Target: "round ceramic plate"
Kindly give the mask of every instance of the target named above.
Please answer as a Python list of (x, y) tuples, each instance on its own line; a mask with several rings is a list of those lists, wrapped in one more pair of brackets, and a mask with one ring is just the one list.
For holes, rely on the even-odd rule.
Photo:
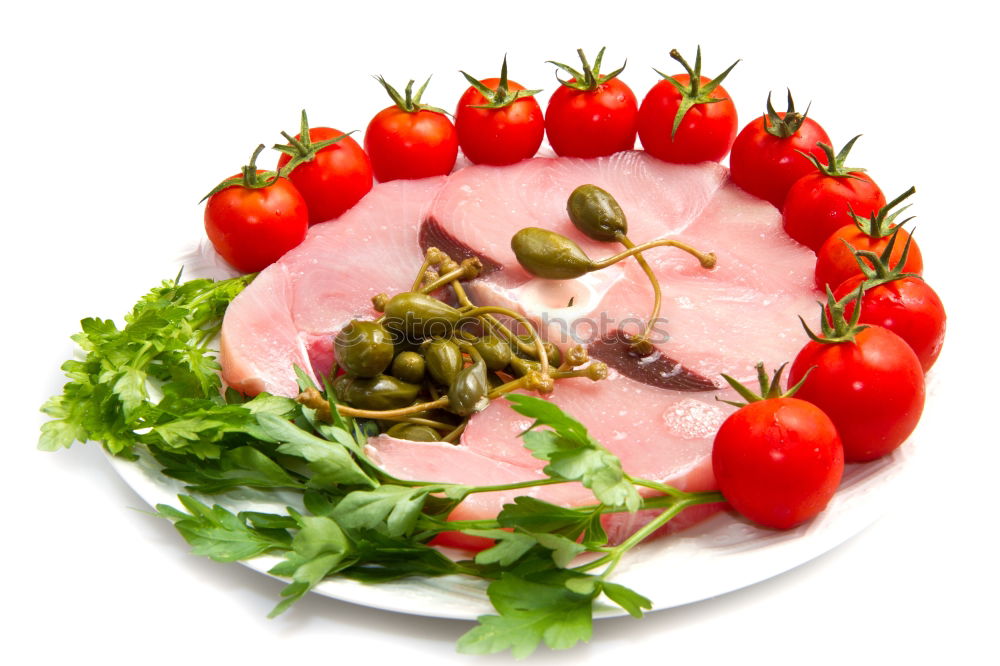
[[(914, 455), (921, 432), (919, 428), (903, 447), (873, 463), (847, 465), (840, 489), (822, 515), (793, 530), (779, 531), (757, 528), (733, 513), (721, 513), (683, 532), (645, 543), (629, 552), (615, 570), (612, 580), (630, 587), (652, 600), (654, 610), (674, 607), (724, 594), (776, 576), (831, 550), (875, 521), (901, 485), (907, 460)], [(470, 619), (494, 612), (485, 594), (486, 582), (462, 575), (433, 578), (411, 578), (387, 583), (367, 584), (345, 579), (328, 580), (315, 587), (317, 593), (348, 602), (404, 613), (445, 618)], [(180, 507), (177, 494), (186, 494), (183, 483), (160, 474), (159, 466), (149, 455), (141, 455), (137, 463), (111, 457), (112, 464), (125, 481), (151, 506), (162, 503)], [(233, 511), (250, 510), (283, 513), (286, 506), (300, 504), (296, 494), (266, 493), (251, 490), (198, 498), (205, 503), (221, 505)], [(182, 256), (186, 277), (226, 278), (235, 275), (204, 242)], [(280, 558), (263, 556), (242, 563), (265, 574)], [(595, 618), (625, 615), (622, 609), (609, 603), (595, 609)]]

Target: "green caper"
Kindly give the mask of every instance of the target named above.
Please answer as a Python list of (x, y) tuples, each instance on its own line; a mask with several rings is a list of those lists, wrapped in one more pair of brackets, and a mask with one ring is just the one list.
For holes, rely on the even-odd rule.
[(426, 442), (441, 441), (441, 436), (434, 429), (427, 426), (408, 423), (397, 423), (385, 431), (387, 435), (400, 439), (415, 441)]
[(490, 334), (476, 340), (473, 344), (474, 349), (481, 355), (489, 370), (496, 371), (504, 369), (508, 364), (510, 360), (511, 354), (510, 344), (497, 336)]
[(423, 350), (427, 371), (431, 378), (436, 382), (445, 386), (450, 386), (464, 365), (464, 359), (460, 349), (452, 340), (440, 339), (434, 339), (424, 345)]
[(380, 411), (398, 409), (410, 405), (416, 398), (420, 389), (419, 385), (409, 383), (388, 375), (380, 375), (370, 378), (356, 378), (345, 375), (334, 382), (334, 389), (338, 400), (352, 407), (359, 409)]
[(511, 374), (518, 378), (522, 377), (531, 371), (540, 371), (540, 363), (536, 361), (522, 358), (514, 354), (511, 358), (508, 368)]
[(511, 246), (519, 263), (531, 274), (548, 279), (570, 279), (579, 277), (595, 269), (594, 263), (573, 240), (554, 232), (536, 227), (529, 227), (520, 230), (512, 237)]
[(334, 351), (337, 362), (348, 374), (357, 377), (373, 377), (383, 372), (392, 361), (394, 350), (392, 336), (378, 322), (353, 320), (334, 337)]
[(413, 351), (405, 351), (398, 354), (392, 362), (391, 371), (392, 375), (406, 382), (417, 384), (423, 381), (425, 374), (425, 362), (424, 357), (417, 352)]
[(490, 390), (486, 366), (482, 360), (478, 360), (461, 370), (450, 387), (447, 394), (449, 399), (448, 409), (460, 416), (467, 416), (485, 409), (489, 403), (488, 394)]
[(542, 344), (547, 354), (549, 365), (557, 367), (562, 363), (562, 354), (559, 348), (549, 341)]
[(463, 317), (458, 310), (431, 296), (416, 292), (405, 292), (396, 295), (389, 300), (385, 307), (383, 322), (386, 328), (403, 333), (413, 339), (449, 336)]
[[(527, 343), (527, 350), (515, 349), (514, 354), (524, 359), (538, 361), (537, 353), (533, 337), (526, 335), (517, 336), (523, 341)], [(543, 348), (545, 349), (550, 366), (559, 366), (562, 362), (562, 356), (561, 352), (557, 346), (550, 342), (543, 342)]]
[(620, 206), (611, 194), (596, 185), (586, 184), (578, 187), (570, 194), (567, 204), (567, 211), (572, 222), (579, 230), (592, 239), (608, 242), (618, 240), (618, 238), (627, 234), (627, 220)]

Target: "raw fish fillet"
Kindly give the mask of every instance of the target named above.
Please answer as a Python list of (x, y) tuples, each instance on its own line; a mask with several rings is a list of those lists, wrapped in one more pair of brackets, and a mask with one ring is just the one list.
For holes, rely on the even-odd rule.
[[(714, 399), (714, 394), (686, 394), (652, 387), (612, 372), (608, 379), (596, 382), (582, 378), (559, 381), (549, 399), (583, 423), (595, 439), (621, 459), (625, 471), (635, 476), (666, 483), (686, 491), (710, 490), (716, 488), (711, 469), (711, 445), (717, 428), (734, 408)], [(428, 445), (383, 437), (371, 440), (369, 450), (374, 460), (395, 477), (414, 479), (429, 479), (489, 485), (543, 478), (543, 463), (521, 445), (520, 435), (533, 421), (515, 412), (506, 400), (497, 400), (471, 420), (458, 445)], [(501, 508), (524, 490), (472, 495), (449, 516), (456, 521), (494, 518)], [(575, 483), (542, 486), (529, 489), (532, 496), (552, 503), (573, 506), (597, 503), (590, 491)], [(631, 515), (626, 513), (608, 514), (603, 521), (612, 542), (619, 542), (657, 514), (653, 511)], [(719, 506), (706, 506), (688, 510), (673, 522), (672, 530), (718, 511)]]
[(354, 207), (336, 220), (312, 226), (305, 241), (262, 272), (229, 306), (222, 326), (220, 359), (226, 384), (251, 395), (263, 391), (293, 397), (298, 391), (292, 363), (300, 365), (313, 379), (328, 374), (333, 364), (332, 336), (353, 318), (375, 316), (370, 299), (381, 291), (390, 294), (409, 290), (424, 257), (418, 242), (419, 223), (425, 218), (431, 202), (444, 181), (444, 177), (417, 180), (399, 180), (377, 185)]
[[(600, 342), (620, 329), (637, 334), (651, 312), (651, 285), (633, 259), (572, 281), (545, 281), (529, 275), (516, 263), (509, 238), (525, 225), (549, 228), (573, 238), (594, 259), (618, 253), (622, 246), (589, 240), (573, 227), (565, 211), (567, 194), (583, 183), (599, 184), (617, 198), (628, 218), (630, 238), (636, 243), (669, 236), (717, 254), (719, 266), (708, 272), (692, 257), (674, 248), (657, 248), (644, 254), (663, 285), (664, 300), (655, 355), (640, 362), (621, 353), (606, 381), (560, 380), (549, 398), (584, 424), (599, 442), (620, 457), (628, 473), (691, 491), (716, 488), (709, 457), (715, 431), (732, 408), (714, 398), (732, 398), (731, 390), (717, 390), (721, 371), (752, 382), (755, 362), (764, 361), (771, 369), (792, 358), (805, 339), (795, 315), (814, 319), (817, 295), (812, 286), (812, 253), (784, 236), (777, 210), (728, 183), (726, 170), (717, 164), (671, 165), (634, 151), (597, 159), (551, 158), (529, 160), (510, 167), (473, 166), (432, 181), (383, 183), (339, 220), (314, 227), (305, 243), (267, 270), (230, 306), (223, 329), (223, 368), (226, 381), (240, 390), (295, 395), (296, 386), (290, 363), (306, 363), (314, 374), (326, 374), (333, 363), (330, 337), (353, 317), (373, 315), (370, 296), (408, 290), (422, 259), (422, 247), (436, 245), (458, 259), (476, 254), (484, 262), (484, 275), (466, 286), (474, 302), (509, 306), (536, 321), (543, 336), (562, 346), (575, 342), (589, 344), (595, 355), (612, 354), (616, 348)], [(368, 443), (373, 459), (396, 477), (475, 484), (493, 484), (541, 478), (544, 464), (523, 448), (519, 434), (530, 424), (503, 399), (471, 417), (458, 445), (411, 442), (380, 436)], [(490, 518), (522, 491), (473, 495), (455, 510), (454, 519)], [(530, 490), (538, 498), (565, 505), (593, 504), (593, 495), (579, 484), (558, 484)], [(650, 519), (652, 512), (607, 515), (605, 522), (612, 540), (619, 541)], [(671, 531), (700, 520), (720, 508), (713, 505), (693, 508), (671, 523)]]
[(532, 278), (517, 263), (510, 246), (510, 238), (517, 229), (530, 226), (546, 228), (570, 237), (593, 257), (607, 253), (608, 245), (589, 239), (573, 226), (566, 212), (567, 198), (581, 184), (595, 184), (612, 193), (629, 215), (629, 236), (637, 243), (680, 232), (699, 214), (726, 178), (726, 170), (718, 164), (679, 165), (663, 162), (642, 152), (628, 151), (593, 159), (565, 158), (541, 158), (525, 161), (509, 167), (473, 166), (451, 175), (436, 199), (420, 235), (423, 247), (434, 245), (461, 258), (476, 254), (493, 275), (487, 278), (505, 286), (517, 285)]

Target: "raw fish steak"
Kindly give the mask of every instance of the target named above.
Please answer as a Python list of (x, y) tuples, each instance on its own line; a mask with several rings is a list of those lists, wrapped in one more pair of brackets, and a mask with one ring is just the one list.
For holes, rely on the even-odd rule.
[[(758, 360), (772, 368), (792, 358), (805, 339), (795, 315), (813, 316), (817, 295), (812, 286), (812, 253), (784, 236), (777, 210), (728, 183), (726, 170), (718, 164), (672, 165), (636, 151), (597, 159), (538, 158), (507, 167), (473, 166), (436, 180), (381, 184), (339, 220), (315, 226), (305, 242), (263, 273), (230, 307), (223, 329), (223, 364), (225, 381), (245, 392), (297, 393), (291, 363), (301, 364), (316, 376), (329, 372), (333, 362), (330, 337), (353, 317), (374, 315), (369, 299), (375, 294), (408, 291), (422, 260), (422, 248), (436, 245), (456, 258), (479, 256), (486, 270), (466, 288), (475, 303), (511, 306), (536, 322), (543, 336), (561, 346), (580, 341), (612, 367), (606, 380), (571, 379), (558, 382), (549, 398), (585, 425), (594, 437), (620, 458), (628, 473), (691, 491), (716, 488), (709, 459), (715, 431), (732, 408), (715, 399), (733, 395), (718, 388), (721, 371), (751, 381)], [(517, 264), (509, 240), (523, 226), (541, 226), (571, 237), (594, 259), (618, 253), (622, 246), (590, 240), (574, 228), (566, 213), (566, 198), (575, 187), (590, 182), (614, 194), (628, 218), (630, 239), (637, 244), (667, 236), (717, 254), (717, 267), (707, 271), (690, 255), (668, 247), (644, 253), (663, 288), (662, 321), (657, 322), (654, 354), (637, 360), (615, 334), (639, 332), (651, 313), (652, 292), (648, 279), (633, 259), (577, 279), (558, 282), (534, 278)], [(382, 436), (370, 440), (369, 452), (390, 474), (404, 478), (490, 485), (541, 478), (544, 464), (523, 448), (519, 435), (530, 423), (501, 399), (471, 418), (457, 445), (413, 442)], [(494, 517), (511, 493), (486, 493), (468, 498), (452, 515), (456, 519)], [(568, 505), (593, 504), (593, 495), (579, 484), (557, 484), (531, 489), (537, 498)], [(649, 514), (607, 516), (608, 535), (619, 541), (649, 519)], [(689, 509), (671, 530), (701, 519), (719, 507)]]
[(336, 220), (312, 226), (304, 242), (263, 271), (228, 307), (222, 326), (220, 360), (225, 383), (249, 395), (263, 391), (292, 397), (298, 392), (293, 363), (299, 366), (314, 378), (329, 373), (333, 363), (332, 337), (353, 318), (376, 316), (370, 300), (375, 294), (408, 291), (424, 258), (417, 239), (420, 223), (426, 217), (431, 201), (446, 179), (439, 177), (413, 181), (399, 180), (376, 185), (358, 204)]

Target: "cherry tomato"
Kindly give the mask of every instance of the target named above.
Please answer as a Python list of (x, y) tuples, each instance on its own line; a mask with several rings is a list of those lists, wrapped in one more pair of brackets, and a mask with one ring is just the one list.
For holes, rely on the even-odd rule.
[(545, 129), (550, 145), (557, 154), (562, 156), (595, 157), (633, 149), (635, 145), (638, 105), (635, 95), (629, 87), (617, 78), (625, 66), (607, 75), (601, 75), (599, 71), (604, 50), (602, 47), (592, 69), (582, 51), (578, 50), (583, 66), (583, 73), (565, 65), (554, 63), (574, 77), (566, 81), (560, 80), (561, 85), (550, 98), (545, 113)]
[(419, 103), (427, 82), (413, 96), (412, 91), (413, 80), (407, 84), (404, 98), (383, 79), (378, 78), (396, 104), (381, 110), (370, 122), (365, 133), (364, 146), (370, 159), (375, 177), (381, 182), (397, 179), (415, 179), (451, 173), (457, 158), (458, 142), (456, 129), (443, 110)]
[(646, 152), (662, 160), (680, 163), (690, 163), (721, 160), (731, 149), (738, 127), (737, 112), (725, 89), (720, 84), (736, 64), (732, 65), (719, 76), (712, 80), (700, 75), (701, 56), (699, 47), (694, 68), (690, 67), (675, 49), (669, 54), (684, 66), (688, 73), (671, 77), (661, 73), (664, 78), (652, 87), (644, 98), (638, 114), (638, 134), (642, 145)]
[(886, 204), (885, 197), (876, 183), (863, 172), (843, 166), (844, 158), (858, 137), (854, 137), (836, 157), (828, 145), (822, 144), (829, 161), (827, 166), (816, 163), (817, 168), (794, 183), (789, 190), (783, 206), (783, 227), (792, 238), (816, 251), (831, 234), (841, 227), (852, 223), (851, 212), (865, 218), (876, 212)]
[(302, 116), (302, 131), (293, 138), (283, 133), (290, 144), (275, 147), (283, 152), (278, 162), (279, 170), (286, 167), (294, 158), (296, 162), (287, 176), (306, 201), (309, 211), (309, 223), (313, 224), (338, 217), (355, 204), (372, 188), (373, 174), (370, 161), (361, 146), (352, 138), (335, 129), (326, 127), (309, 128), (304, 110)]
[(825, 160), (825, 155), (817, 143), (831, 144), (830, 139), (824, 129), (814, 120), (796, 112), (790, 91), (788, 97), (788, 110), (784, 112), (775, 112), (768, 95), (767, 113), (746, 125), (735, 138), (730, 155), (730, 171), (733, 182), (750, 194), (770, 202), (780, 210), (790, 187), (800, 178), (813, 171), (815, 167), (802, 153), (812, 154), (819, 160)]
[[(844, 241), (857, 250), (870, 251), (880, 255), (888, 245), (889, 237), (873, 238), (853, 224), (839, 228), (823, 243), (818, 252), (815, 273), (816, 284), (822, 289), (827, 285), (836, 286), (847, 280), (856, 276), (864, 278), (854, 254)], [(903, 271), (922, 275), (923, 265), (921, 253), (915, 242), (912, 242)], [(905, 230), (900, 229), (898, 239), (891, 252), (891, 263), (895, 264), (900, 260), (905, 242), (910, 236)], [(870, 265), (870, 261), (864, 260)]]
[(257, 170), (254, 165), (257, 156), (264, 147), (260, 145), (241, 175), (225, 181), (209, 194), (204, 216), (206, 232), (217, 252), (233, 267), (244, 273), (262, 270), (300, 243), (305, 237), (308, 226), (308, 213), (306, 202), (291, 182), (272, 173)]
[[(943, 304), (936, 292), (923, 279), (916, 277), (903, 277), (867, 289), (863, 295), (859, 323), (884, 327), (901, 337), (915, 353), (924, 372), (929, 370), (939, 355), (943, 345), (947, 319)], [(836, 288), (833, 295), (839, 300), (856, 291), (865, 276), (859, 275), (849, 279)], [(845, 316), (850, 317), (853, 313), (854, 305), (853, 300), (845, 307)]]
[(916, 354), (904, 340), (890, 330), (877, 326), (870, 326), (853, 334), (855, 339), (839, 342), (808, 342), (794, 360), (789, 373), (789, 383), (798, 383), (812, 367), (796, 396), (821, 408), (832, 420), (841, 438), (846, 462), (861, 462), (873, 460), (888, 454), (902, 444), (916, 426), (923, 408), (925, 393), (923, 372)]
[(507, 80), (507, 66), (505, 57), (500, 78), (489, 78), (479, 81), (464, 73), (471, 85), (460, 98), (455, 114), (455, 124), (460, 148), (470, 161), (477, 164), (508, 165), (535, 155), (544, 137), (544, 116), (538, 103), (533, 96), (538, 90), (529, 91), (516, 82)]
[[(895, 212), (890, 212), (894, 207), (914, 193), (916, 189), (912, 187), (867, 219), (852, 214), (853, 224), (844, 226), (836, 230), (818, 249), (815, 270), (816, 283), (822, 289), (828, 284), (833, 288), (851, 277), (864, 274), (855, 256), (855, 251), (870, 252), (880, 256), (892, 242), (892, 247), (886, 265), (896, 267), (898, 272), (922, 274), (923, 264), (920, 249), (907, 232), (894, 223), (897, 216), (905, 207)], [(870, 268), (873, 261), (863, 256), (863, 260)], [(906, 252), (905, 265), (897, 266)], [(894, 234), (899, 236), (896, 241), (891, 241)]]
[(836, 428), (827, 415), (813, 404), (793, 396), (752, 402), (732, 414), (724, 421), (715, 437), (712, 454), (713, 469), (720, 490), (732, 507), (751, 520), (765, 526), (781, 529), (791, 528), (815, 516), (825, 508), (838, 487), (844, 468), (844, 451)]

